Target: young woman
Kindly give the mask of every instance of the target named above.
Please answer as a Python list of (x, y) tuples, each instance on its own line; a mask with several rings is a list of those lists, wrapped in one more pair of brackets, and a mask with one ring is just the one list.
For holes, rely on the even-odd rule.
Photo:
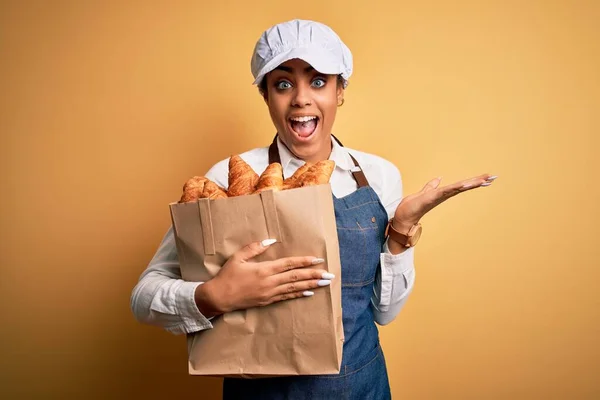
[[(337, 35), (325, 25), (312, 21), (294, 20), (273, 26), (263, 33), (255, 47), (251, 65), (256, 84), (269, 110), (277, 134), (271, 146), (247, 151), (240, 156), (259, 174), (272, 162), (281, 162), (286, 179), (304, 163), (330, 159), (337, 163), (331, 179), (342, 269), (342, 302), (345, 339), (340, 375), (286, 377), (250, 380), (225, 378), (224, 383), (224, 399), (387, 399), (391, 397), (384, 357), (379, 344), (377, 324), (387, 324), (397, 316), (414, 284), (414, 249), (421, 232), (420, 220), (428, 211), (457, 194), (491, 184), (496, 177), (486, 174), (441, 187), (439, 178), (431, 180), (419, 192), (402, 198), (401, 174), (394, 165), (380, 157), (344, 147), (332, 134), (337, 108), (344, 103), (344, 92), (352, 71), (352, 54)], [(189, 333), (211, 328), (210, 318), (223, 313), (308, 296), (337, 278), (318, 267), (321, 260), (309, 255), (256, 263), (252, 259), (273, 243), (269, 238), (242, 248), (227, 261), (217, 276), (205, 283), (182, 281), (172, 229), (166, 234), (156, 254), (132, 293), (132, 308), (139, 321), (160, 326), (174, 333)], [(227, 188), (228, 159), (213, 166), (205, 176)], [(366, 229), (356, 229), (357, 224)]]

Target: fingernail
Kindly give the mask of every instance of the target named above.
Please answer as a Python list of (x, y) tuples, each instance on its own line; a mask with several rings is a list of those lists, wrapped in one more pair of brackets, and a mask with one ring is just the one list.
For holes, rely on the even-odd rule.
[(325, 260), (321, 258), (316, 258), (312, 260), (312, 265), (314, 265), (319, 264), (324, 262)]
[(303, 296), (308, 297), (313, 296), (314, 294), (314, 292), (310, 291), (304, 291), (303, 294)]
[(319, 285), (317, 286), (325, 286), (330, 285), (331, 281), (329, 280), (319, 280), (317, 284)]
[(322, 274), (322, 278), (326, 280), (331, 280), (335, 278), (335, 275), (327, 272), (326, 272)]
[(263, 247), (267, 247), (271, 245), (277, 241), (276, 239), (266, 239), (262, 241), (261, 244)]
[(497, 178), (499, 177), (497, 176), (492, 176), (488, 178), (487, 177), (487, 181), (492, 181), (496, 179)]
[(491, 182), (486, 182), (482, 184), (480, 185), (482, 186), (489, 186), (493, 183)]

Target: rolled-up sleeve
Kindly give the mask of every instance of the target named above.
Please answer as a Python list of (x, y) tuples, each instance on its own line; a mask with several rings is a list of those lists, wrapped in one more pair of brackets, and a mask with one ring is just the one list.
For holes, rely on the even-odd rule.
[(195, 289), (203, 282), (187, 282), (182, 279), (172, 225), (166, 233), (156, 253), (146, 269), (141, 275), (137, 284), (132, 291), (131, 300), (131, 309), (137, 320), (143, 323), (162, 327), (173, 334), (182, 334), (195, 332), (206, 329), (212, 328), (212, 324), (198, 309), (194, 299)]
[(380, 271), (376, 275), (372, 300), (375, 320), (378, 324), (383, 325), (387, 324), (394, 320), (401, 310), (413, 288), (415, 279), (414, 256), (414, 248), (410, 248), (402, 253), (396, 255), (390, 254), (386, 243), (384, 246), (384, 253), (381, 254), (380, 261)]
[[(376, 274), (371, 301), (375, 321), (381, 325), (387, 324), (395, 319), (403, 307), (412, 291), (415, 280), (414, 254), (415, 248), (410, 248), (401, 253), (395, 255), (390, 253), (386, 239), (381, 253), (379, 269)], [(390, 220), (393, 216), (402, 198), (403, 188), (401, 175), (398, 169), (392, 164), (388, 162), (382, 162), (380, 175), (384, 177), (381, 190), (381, 201), (385, 208)]]

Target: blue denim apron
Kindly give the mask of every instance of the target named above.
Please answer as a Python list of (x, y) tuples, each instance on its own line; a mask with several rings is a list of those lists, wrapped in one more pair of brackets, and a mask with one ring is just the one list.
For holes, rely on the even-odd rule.
[[(386, 225), (388, 221), (387, 213), (374, 190), (370, 187), (362, 170), (353, 173), (359, 187), (355, 192), (339, 199), (334, 196), (334, 205), (342, 270), (342, 310), (345, 339), (340, 373), (336, 375), (300, 376), (252, 379), (225, 378), (223, 388), (223, 400), (247, 399), (282, 400), (301, 400), (305, 399), (324, 400), (383, 400), (391, 398), (390, 390), (384, 356), (379, 343), (378, 330), (375, 324), (370, 302), (373, 292), (374, 279), (379, 266)], [(270, 147), (269, 162), (280, 162), (276, 141), (277, 136)], [(358, 162), (352, 157), (355, 164), (359, 168)]]

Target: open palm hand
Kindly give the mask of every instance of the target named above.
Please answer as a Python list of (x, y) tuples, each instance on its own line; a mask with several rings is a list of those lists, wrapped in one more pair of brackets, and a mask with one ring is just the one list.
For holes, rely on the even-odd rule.
[(403, 227), (409, 228), (414, 224), (418, 223), (421, 218), (428, 212), (445, 201), (461, 193), (481, 187), (490, 186), (497, 177), (490, 174), (484, 174), (475, 177), (463, 180), (444, 186), (439, 186), (441, 182), (441, 178), (436, 178), (428, 182), (420, 191), (403, 198), (396, 210), (394, 218), (394, 226)]

